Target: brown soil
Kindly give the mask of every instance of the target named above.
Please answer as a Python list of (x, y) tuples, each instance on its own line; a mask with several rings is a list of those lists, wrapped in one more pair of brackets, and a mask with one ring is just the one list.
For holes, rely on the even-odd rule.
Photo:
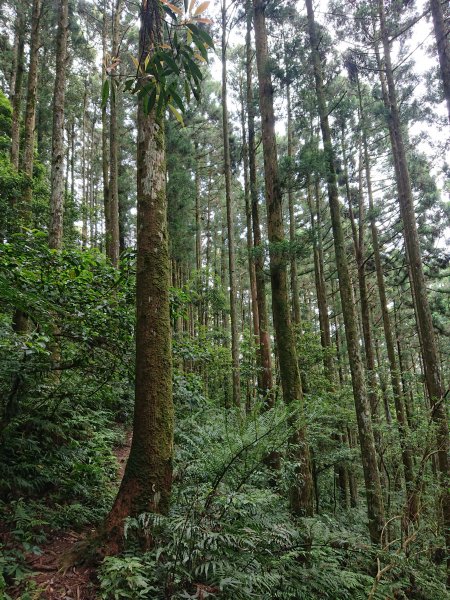
[[(94, 528), (88, 528), (82, 532), (66, 531), (48, 535), (48, 541), (40, 547), (42, 552), (39, 556), (30, 555), (27, 560), (28, 564), (32, 570), (31, 578), (37, 585), (38, 590), (34, 598), (41, 600), (96, 600), (95, 568), (81, 565), (77, 566), (63, 567), (64, 557), (68, 556), (75, 545), (93, 532)], [(125, 444), (114, 451), (119, 464), (118, 475), (118, 483), (122, 479), (131, 444), (132, 434), (128, 432)], [(8, 590), (13, 597), (20, 597), (20, 590)]]

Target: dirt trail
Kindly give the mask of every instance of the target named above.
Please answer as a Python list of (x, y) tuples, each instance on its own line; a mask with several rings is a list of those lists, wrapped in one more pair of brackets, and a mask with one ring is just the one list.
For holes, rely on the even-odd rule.
[[(80, 532), (69, 531), (50, 534), (47, 543), (41, 546), (42, 554), (38, 556), (34, 555), (30, 556), (28, 563), (32, 570), (32, 578), (36, 583), (41, 593), (36, 597), (43, 600), (96, 600), (96, 591), (93, 582), (94, 569), (92, 567), (78, 566), (71, 567), (65, 570), (61, 570), (61, 558), (70, 551), (74, 544), (80, 541), (93, 532), (93, 527)], [(119, 464), (118, 475), (119, 483), (123, 476), (126, 463), (130, 450), (132, 434), (128, 432), (124, 445), (117, 448), (114, 452)]]

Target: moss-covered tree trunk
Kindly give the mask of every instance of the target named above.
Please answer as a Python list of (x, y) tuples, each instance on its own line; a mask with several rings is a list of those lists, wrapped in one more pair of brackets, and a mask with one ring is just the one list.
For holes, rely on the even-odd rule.
[(64, 175), (63, 168), (64, 146), (64, 115), (68, 32), (68, 0), (60, 0), (59, 9), (58, 29), (56, 47), (56, 70), (53, 101), (53, 122), (51, 168), (50, 226), (49, 231), (49, 247), (54, 248), (62, 247), (63, 229), (64, 199)]
[(32, 183), (34, 156), (37, 92), (39, 55), (40, 43), (40, 26), (42, 10), (42, 0), (33, 0), (32, 11), (29, 66), (28, 71), (27, 94), (24, 129), (24, 142), (22, 155), (21, 170), (26, 176), (26, 183), (21, 204), (19, 207), (19, 214), (21, 222), (26, 227), (30, 226), (32, 219)]
[(370, 412), (370, 408), (360, 351), (355, 305), (347, 260), (345, 243), (341, 221), (335, 162), (324, 89), (321, 60), (319, 53), (319, 41), (316, 31), (312, 0), (305, 0), (308, 18), (308, 29), (313, 63), (319, 114), (326, 162), (328, 194), (332, 225), (341, 301), (344, 320), (348, 354), (358, 428), (366, 492), (370, 536), (374, 543), (379, 543), (384, 525), (384, 509)]
[(21, 2), (17, 2), (16, 9), (15, 36), (15, 74), (12, 83), (14, 86), (11, 92), (12, 115), (11, 136), (11, 148), (10, 155), (12, 164), (17, 171), (19, 167), (20, 127), (22, 98), (22, 92), (24, 68), (25, 27), (25, 12), (24, 7)]
[[(168, 512), (172, 484), (173, 420), (171, 336), (169, 305), (170, 262), (168, 243), (164, 128), (162, 118), (157, 118), (154, 111), (146, 116), (141, 99), (138, 110), (137, 188), (138, 213), (137, 218), (136, 316), (136, 360), (135, 399), (132, 446), (123, 479), (112, 509), (106, 521), (106, 549), (113, 554), (121, 547), (124, 518), (146, 512)], [(158, 0), (143, 0), (141, 9), (140, 56), (142, 62), (154, 49), (154, 44), (160, 41), (161, 31), (161, 20)]]
[(264, 272), (264, 260), (261, 235), (258, 200), (256, 166), (255, 125), (255, 113), (253, 91), (253, 78), (252, 73), (253, 51), (251, 43), (252, 16), (253, 12), (251, 0), (247, 0), (246, 7), (246, 18), (247, 22), (246, 33), (246, 97), (248, 128), (248, 146), (249, 180), (254, 252), (256, 294), (258, 306), (259, 332), (259, 353), (261, 376), (260, 391), (265, 399), (267, 406), (271, 406), (273, 402), (273, 383), (271, 349), (267, 308), (265, 277)]
[(287, 279), (287, 261), (283, 253), (282, 247), (285, 240), (282, 211), (282, 194), (279, 180), (272, 84), (269, 66), (269, 59), (264, 9), (264, 2), (260, 0), (253, 0), (255, 40), (258, 76), (264, 162), (266, 204), (267, 210), (268, 234), (270, 245), (270, 266), (272, 297), (272, 311), (276, 338), (280, 375), (284, 401), (298, 410), (300, 423), (290, 442), (293, 453), (298, 464), (297, 476), (291, 488), (291, 507), (294, 513), (302, 515), (311, 515), (313, 511), (313, 482), (312, 478), (310, 452), (307, 440), (303, 401), (303, 393), (297, 359), (294, 333), (290, 316)]

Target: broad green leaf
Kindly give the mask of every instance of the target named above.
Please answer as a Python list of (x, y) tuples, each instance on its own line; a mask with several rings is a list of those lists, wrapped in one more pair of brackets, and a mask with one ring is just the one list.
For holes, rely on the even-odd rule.
[(167, 105), (179, 123), (184, 127), (184, 122), (181, 113), (171, 104)]

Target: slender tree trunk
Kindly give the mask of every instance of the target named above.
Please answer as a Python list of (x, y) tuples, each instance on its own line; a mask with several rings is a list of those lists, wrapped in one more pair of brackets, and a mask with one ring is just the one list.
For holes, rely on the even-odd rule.
[[(437, 453), (442, 493), (441, 501), (447, 550), (450, 548), (450, 507), (449, 476), (450, 472), (449, 453), (450, 447), (447, 414), (436, 342), (434, 332), (430, 307), (428, 300), (422, 262), (407, 160), (390, 53), (390, 44), (387, 30), (384, 0), (378, 0), (380, 30), (384, 53), (384, 61), (388, 95), (384, 97), (389, 114), (389, 125), (396, 176), (401, 216), (403, 224), (405, 242), (412, 278), (413, 290), (416, 302), (417, 318), (422, 341), (425, 378), (431, 406), (431, 415), (436, 425)], [(450, 582), (450, 556), (448, 552), (447, 573)]]
[[(355, 255), (358, 274), (358, 279), (360, 302), (361, 322), (363, 335), (368, 384), (368, 396), (371, 409), (372, 423), (378, 423), (379, 419), (378, 396), (376, 388), (375, 367), (375, 360), (370, 320), (370, 312), (366, 279), (365, 264), (364, 215), (364, 207), (362, 193), (362, 164), (361, 151), (359, 158), (359, 181), (358, 204), (358, 227), (356, 227), (350, 193), (348, 174), (347, 160), (344, 131), (341, 132), (342, 146), (342, 153), (344, 168), (346, 192), (349, 211), (352, 227)], [(377, 433), (376, 438), (378, 448), (381, 442)]]
[(271, 347), (269, 332), (269, 323), (267, 310), (266, 291), (264, 269), (264, 259), (260, 225), (258, 199), (256, 168), (255, 123), (255, 113), (253, 93), (251, 32), (252, 20), (252, 7), (251, 0), (247, 0), (246, 9), (247, 15), (246, 44), (246, 94), (248, 129), (249, 190), (250, 194), (253, 235), (253, 243), (255, 251), (254, 263), (255, 267), (255, 274), (256, 294), (258, 306), (259, 332), (259, 352), (261, 376), (261, 386), (260, 391), (265, 399), (268, 407), (272, 406), (274, 400), (272, 392), (273, 386)]
[(443, 7), (447, 4), (445, 0), (430, 0), (431, 10), (433, 18), (434, 30), (438, 52), (441, 76), (444, 90), (444, 95), (447, 105), (449, 121), (450, 121), (450, 29), (444, 18)]
[[(109, 124), (106, 104), (102, 108), (102, 166), (103, 188), (103, 197), (105, 221), (105, 251), (107, 256), (111, 255), (110, 243), (111, 239), (110, 235), (111, 229), (111, 217), (109, 199), (109, 157), (108, 132)], [(108, 40), (108, 0), (103, 0), (102, 37), (102, 86), (107, 78), (106, 69), (107, 50)]]
[(61, 248), (63, 237), (64, 193), (64, 175), (63, 171), (64, 153), (64, 116), (66, 72), (68, 33), (68, 0), (60, 0), (59, 9), (59, 18), (56, 49), (56, 71), (53, 101), (53, 124), (51, 170), (51, 188), (50, 209), (51, 215), (49, 233), (49, 246), (56, 249)]
[(22, 200), (19, 210), (20, 219), (23, 225), (28, 227), (32, 222), (32, 183), (34, 156), (35, 131), (38, 71), (39, 54), (40, 42), (40, 25), (42, 6), (42, 0), (33, 0), (32, 11), (29, 66), (28, 73), (28, 80), (25, 119), (24, 146), (23, 151), (21, 169), (27, 178)]
[(11, 99), (12, 107), (11, 149), (10, 157), (13, 167), (18, 171), (19, 165), (20, 129), (22, 94), (22, 89), (24, 69), (25, 24), (25, 7), (18, 1), (17, 6), (15, 33), (17, 39), (16, 62), (16, 71), (14, 79), (14, 85), (13, 94)]
[[(290, 281), (291, 287), (292, 309), (292, 318), (295, 325), (299, 326), (301, 322), (300, 303), (298, 284), (298, 280), (297, 263), (295, 249), (295, 241), (296, 237), (295, 224), (294, 203), (293, 182), (291, 173), (293, 169), (293, 165), (290, 161), (289, 166), (288, 197), (289, 219), (289, 236), (291, 248)], [(286, 86), (287, 112), (287, 154), (291, 162), (293, 159), (292, 112), (291, 104), (290, 83), (288, 82)]]
[[(259, 320), (256, 281), (255, 266), (253, 255), (252, 215), (249, 180), (249, 162), (245, 112), (245, 104), (242, 78), (240, 84), (241, 116), (241, 126), (243, 142), (243, 146), (242, 150), (244, 167), (244, 190), (245, 202), (246, 224), (247, 247), (250, 291), (251, 306), (253, 329), (253, 336), (255, 343), (258, 348), (257, 354), (259, 354)], [(258, 386), (261, 390), (263, 386), (262, 377), (262, 368), (258, 374)], [(258, 355), (258, 365), (261, 365), (261, 359)]]
[[(106, 232), (108, 242), (107, 245), (107, 254), (113, 266), (117, 268), (119, 263), (120, 240), (119, 239), (119, 201), (118, 178), (118, 156), (119, 152), (118, 145), (118, 89), (115, 77), (118, 73), (119, 69), (118, 65), (113, 69), (114, 73), (111, 76), (110, 117), (109, 123), (110, 127), (109, 148), (110, 153), (109, 159), (108, 209), (110, 230)], [(123, 0), (116, 0), (113, 17), (112, 46), (112, 61), (118, 60), (120, 37), (120, 19), (123, 6)]]
[(226, 55), (227, 45), (227, 17), (225, 0), (222, 3), (222, 116), (225, 184), (228, 240), (229, 274), (230, 304), (232, 373), (233, 401), (235, 406), (240, 406), (241, 401), (240, 394), (239, 338), (238, 323), (237, 298), (235, 255), (234, 230), (234, 222), (231, 189), (231, 169), (229, 139), (229, 130), (227, 96), (227, 59)]
[(313, 511), (313, 486), (310, 453), (308, 444), (303, 402), (303, 394), (297, 358), (294, 333), (290, 317), (288, 294), (286, 261), (279, 247), (284, 241), (284, 231), (282, 215), (282, 196), (278, 172), (278, 166), (273, 99), (273, 88), (270, 75), (266, 25), (263, 0), (253, 0), (255, 40), (258, 76), (265, 178), (265, 185), (269, 240), (270, 244), (270, 265), (272, 296), (272, 309), (284, 402), (299, 408), (301, 423), (291, 441), (295, 448), (296, 459), (299, 464), (297, 478), (291, 489), (291, 508), (296, 514), (311, 515)]
[[(155, 512), (166, 513), (169, 506), (172, 481), (173, 423), (171, 337), (169, 299), (170, 265), (168, 241), (164, 129), (162, 118), (157, 118), (154, 111), (145, 116), (142, 98), (138, 109), (137, 177), (138, 219), (136, 302), (137, 306), (136, 341), (136, 373), (133, 436), (130, 454), (120, 488), (112, 509), (106, 521), (107, 549), (110, 553), (117, 552), (123, 541), (123, 525), (126, 517), (139, 515), (143, 512)], [(155, 44), (161, 43), (161, 19), (158, 2), (154, 0), (143, 0), (141, 11), (140, 56), (142, 62), (155, 48)]]
[(195, 224), (196, 238), (195, 242), (196, 266), (197, 271), (200, 272), (201, 268), (201, 224), (200, 201), (200, 177), (199, 160), (200, 160), (198, 148), (198, 142), (194, 140), (195, 158)]
[[(366, 124), (361, 95), (359, 77), (357, 81), (361, 120), (365, 175), (369, 205), (370, 224), (379, 298), (388, 357), (392, 389), (401, 449), (407, 495), (408, 517), (412, 520), (416, 520), (419, 510), (418, 497), (414, 490), (414, 473), (412, 452), (407, 443), (407, 432), (408, 428), (401, 389), (399, 372), (397, 367), (394, 343), (388, 308), (378, 235), (375, 217), (370, 169), (370, 161), (366, 131)], [(388, 409), (385, 413), (390, 416)]]
[[(19, 227), (30, 227), (33, 221), (32, 202), (32, 185), (34, 158), (36, 111), (39, 55), (40, 39), (40, 25), (42, 6), (42, 0), (33, 0), (31, 23), (30, 53), (27, 88), (27, 95), (25, 117), (24, 145), (21, 160), (20, 169), (26, 178), (22, 197), (17, 207)], [(28, 328), (28, 317), (22, 310), (16, 310), (13, 317), (13, 329), (19, 333), (25, 333)], [(18, 121), (17, 125), (19, 129), (20, 115), (17, 115)], [(20, 100), (18, 100), (18, 108), (20, 111)]]
[(88, 208), (87, 189), (86, 172), (87, 168), (86, 163), (86, 155), (87, 145), (86, 141), (87, 117), (87, 80), (85, 83), (85, 89), (83, 103), (82, 135), (82, 151), (81, 164), (82, 192), (82, 202), (81, 206), (82, 218), (82, 245), (83, 249), (87, 247), (88, 237)]
[(308, 26), (316, 86), (319, 113), (327, 170), (328, 192), (341, 300), (344, 319), (348, 353), (353, 389), (366, 491), (370, 538), (375, 543), (379, 544), (384, 524), (384, 511), (379, 472), (377, 465), (374, 437), (370, 414), (370, 410), (359, 347), (359, 338), (357, 328), (357, 318), (347, 262), (345, 243), (341, 222), (334, 156), (325, 97), (321, 63), (319, 53), (319, 42), (317, 37), (312, 4), (312, 0), (305, 0), (308, 17)]

